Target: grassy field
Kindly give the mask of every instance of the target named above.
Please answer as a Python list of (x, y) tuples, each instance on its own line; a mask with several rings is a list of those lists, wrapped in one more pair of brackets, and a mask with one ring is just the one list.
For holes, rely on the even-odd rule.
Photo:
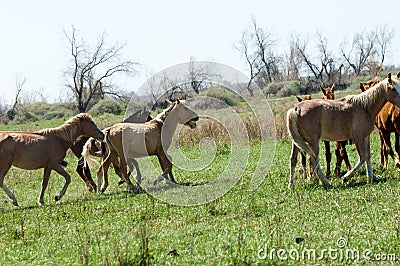
[[(400, 175), (391, 161), (385, 173), (379, 169), (379, 139), (377, 133), (372, 133), (372, 167), (378, 178), (377, 182), (371, 183), (367, 180), (364, 168), (345, 186), (337, 179), (331, 179), (333, 188), (326, 190), (315, 180), (311, 182), (297, 178), (294, 192), (287, 189), (289, 175), (288, 162), (291, 144), (285, 136), (277, 141), (272, 166), (256, 176), (264, 181), (255, 191), (249, 191), (249, 184), (259, 160), (257, 152), (260, 142), (252, 141), (250, 158), (238, 182), (221, 198), (203, 205), (186, 207), (167, 204), (145, 193), (135, 195), (127, 192), (126, 186), (117, 186), (118, 177), (110, 171), (110, 185), (105, 194), (99, 195), (87, 191), (83, 183), (74, 170), (77, 159), (69, 154), (66, 159), (69, 163), (66, 169), (72, 176), (72, 181), (64, 198), (59, 202), (54, 202), (54, 195), (58, 193), (64, 182), (62, 177), (53, 172), (45, 197), (46, 206), (38, 207), (37, 203), (43, 170), (29, 171), (12, 168), (5, 178), (5, 184), (16, 194), (20, 207), (13, 207), (3, 191), (0, 192), (0, 231), (1, 265), (140, 265), (265, 265), (286, 264), (303, 265), (316, 264), (320, 265), (353, 264), (373, 265), (380, 261), (395, 265), (400, 259)], [(195, 185), (210, 181), (227, 167), (231, 152), (228, 146), (222, 143), (216, 146), (217, 154), (209, 167), (196, 173), (174, 168), (175, 179), (182, 184)], [(0, 127), (0, 130), (42, 128), (51, 125), (39, 123), (35, 125), (21, 125), (17, 128)], [(185, 147), (184, 152), (187, 157), (197, 158), (201, 152), (197, 147)], [(95, 119), (102, 126), (117, 118), (108, 116)], [(354, 165), (357, 159), (354, 146), (349, 146), (350, 161)], [(271, 104), (275, 114), (276, 106), (286, 108), (275, 99)], [(55, 120), (54, 125), (62, 124), (62, 120)], [(323, 168), (325, 159), (321, 158)], [(171, 150), (172, 156), (177, 151)]]

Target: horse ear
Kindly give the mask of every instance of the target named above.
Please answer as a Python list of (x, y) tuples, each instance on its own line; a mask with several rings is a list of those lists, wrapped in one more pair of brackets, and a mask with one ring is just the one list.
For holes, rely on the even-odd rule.
[(320, 83), (320, 90), (324, 93), (322, 94), (326, 95), (326, 91), (322, 86)]
[(331, 88), (332, 92), (334, 91), (336, 85), (335, 84), (334, 82)]
[(142, 110), (142, 112), (146, 112), (146, 106), (144, 106)]
[(397, 73), (397, 78), (400, 78), (400, 72)]
[(388, 81), (391, 85), (392, 83), (391, 74), (389, 71), (388, 76)]
[(176, 101), (177, 104), (181, 103), (180, 102), (179, 97)]
[(300, 97), (296, 96), (296, 97), (298, 101), (298, 102), (302, 102), (302, 99)]

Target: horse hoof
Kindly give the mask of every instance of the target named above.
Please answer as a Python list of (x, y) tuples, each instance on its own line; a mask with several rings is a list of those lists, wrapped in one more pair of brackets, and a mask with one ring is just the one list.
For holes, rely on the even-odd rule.
[(12, 203), (14, 206), (18, 207), (19, 206), (17, 202), (16, 201)]
[(125, 183), (125, 180), (121, 179), (118, 181), (118, 185), (121, 185)]
[(60, 195), (56, 195), (55, 197), (55, 201), (59, 201), (61, 198), (61, 196)]

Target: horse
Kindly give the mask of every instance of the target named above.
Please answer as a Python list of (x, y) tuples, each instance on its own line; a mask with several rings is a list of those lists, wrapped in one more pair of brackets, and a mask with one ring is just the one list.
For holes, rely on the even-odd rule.
[[(127, 174), (127, 164), (131, 170), (132, 163), (137, 165), (135, 158), (150, 156), (154, 155), (158, 157), (162, 172), (155, 183), (159, 182), (163, 179), (169, 180), (174, 183), (176, 183), (172, 173), (172, 166), (171, 157), (166, 153), (172, 141), (172, 136), (176, 129), (178, 123), (183, 124), (192, 128), (196, 128), (196, 122), (199, 118), (197, 114), (187, 106), (184, 101), (177, 100), (150, 121), (143, 124), (135, 123), (119, 123), (104, 129), (108, 153), (102, 162), (97, 172), (98, 188), (101, 183), (101, 177), (103, 177), (104, 182), (101, 188), (98, 192), (103, 193), (106, 189), (108, 185), (108, 168), (113, 158), (120, 157), (120, 166), (122, 175), (130, 190), (135, 190)], [(140, 186), (141, 180), (141, 174), (138, 170), (135, 179), (136, 183)], [(90, 158), (88, 153), (84, 151), (82, 154), (84, 160), (90, 164)]]
[[(395, 133), (395, 149), (398, 155), (400, 155), (399, 133), (400, 131), (400, 109), (392, 104), (390, 103), (386, 103), (379, 113), (376, 118), (375, 124), (378, 129), (380, 137), (380, 167), (386, 170), (388, 163), (388, 155), (390, 155), (394, 161), (396, 165), (396, 167), (400, 168), (400, 161), (395, 155), (391, 146), (390, 133)], [(375, 78), (366, 82), (360, 83), (360, 89), (362, 92), (368, 89), (376, 83), (380, 81), (378, 77)]]
[[(335, 175), (338, 176), (340, 175), (341, 164), (344, 159), (345, 162), (347, 171), (350, 171), (351, 167), (348, 157), (348, 155), (345, 147), (347, 143), (347, 140), (343, 141), (337, 141), (335, 150), (336, 160)], [(332, 155), (331, 157), (330, 146), (330, 142), (328, 141), (324, 141), (326, 160), (327, 163), (326, 176), (330, 177), (329, 176), (331, 175), (330, 166)], [(323, 95), (322, 99), (330, 100), (334, 100), (335, 99), (334, 94), (335, 85), (334, 83), (331, 87), (323, 88), (320, 84), (320, 90), (322, 91)]]
[(14, 206), (18, 206), (18, 202), (14, 195), (3, 182), (4, 178), (11, 166), (29, 170), (44, 168), (44, 172), (41, 191), (38, 201), (39, 205), (44, 205), (44, 195), (49, 179), (51, 171), (54, 170), (65, 178), (65, 183), (59, 194), (55, 196), (55, 200), (59, 201), (66, 192), (71, 180), (70, 176), (62, 167), (67, 150), (72, 146), (74, 141), (81, 135), (86, 135), (100, 140), (104, 140), (104, 135), (92, 119), (90, 115), (85, 113), (81, 113), (69, 119), (62, 125), (58, 127), (45, 129), (35, 132), (0, 132), (0, 186), (12, 201)]
[(325, 188), (332, 186), (322, 171), (319, 164), (319, 143), (320, 139), (332, 141), (339, 141), (352, 139), (355, 144), (359, 157), (357, 164), (348, 172), (342, 178), (343, 183), (347, 183), (365, 161), (367, 169), (367, 177), (372, 181), (373, 175), (370, 158), (370, 143), (369, 134), (373, 131), (375, 118), (388, 100), (396, 106), (400, 106), (400, 85), (399, 80), (400, 76), (400, 72), (393, 78), (390, 72), (387, 78), (377, 84), (368, 90), (358, 95), (350, 95), (338, 100), (312, 100), (301, 102), (296, 105), (287, 111), (287, 126), (289, 135), (292, 141), (292, 149), (290, 157), (290, 177), (288, 186), (290, 190), (294, 184), (294, 177), (297, 160), (297, 155), (301, 149), (308, 153), (311, 157), (312, 164)]
[[(76, 169), (76, 171), (85, 183), (89, 191), (97, 191), (97, 186), (93, 180), (91, 174), (90, 169), (84, 162), (82, 155), (83, 149), (89, 138), (88, 136), (80, 136), (73, 144), (70, 148), (72, 152), (78, 159), (78, 163)], [(139, 110), (123, 120), (123, 123), (143, 123), (152, 119), (149, 113), (146, 109), (146, 107), (142, 108), (144, 109)], [(102, 150), (101, 142), (96, 141), (95, 139), (91, 138), (91, 140), (87, 147), (89, 153), (94, 156), (101, 156)], [(115, 173), (120, 177), (119, 183), (122, 184), (123, 182), (122, 174), (120, 172), (118, 159), (113, 161), (113, 165)]]

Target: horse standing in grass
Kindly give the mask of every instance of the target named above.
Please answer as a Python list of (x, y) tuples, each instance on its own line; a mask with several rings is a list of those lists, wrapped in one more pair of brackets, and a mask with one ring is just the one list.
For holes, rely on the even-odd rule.
[(356, 146), (359, 156), (359, 160), (355, 166), (341, 178), (345, 184), (355, 173), (365, 161), (367, 168), (367, 177), (373, 180), (373, 174), (370, 159), (370, 145), (369, 134), (373, 131), (375, 118), (388, 100), (396, 106), (400, 106), (400, 82), (399, 84), (400, 72), (394, 77), (389, 73), (387, 79), (380, 82), (368, 90), (358, 95), (350, 95), (338, 100), (310, 100), (299, 103), (287, 112), (287, 126), (289, 134), (292, 140), (292, 149), (290, 159), (290, 173), (289, 188), (293, 187), (294, 181), (295, 168), (297, 161), (297, 156), (300, 150), (307, 152), (311, 157), (312, 163), (320, 179), (325, 187), (330, 187), (330, 184), (320, 167), (319, 162), (319, 143), (320, 139), (332, 141), (339, 141), (352, 139)]
[(65, 178), (65, 183), (59, 194), (54, 197), (56, 201), (60, 200), (65, 193), (71, 180), (70, 176), (62, 167), (67, 150), (71, 147), (74, 141), (81, 135), (86, 135), (100, 140), (104, 140), (104, 134), (93, 121), (91, 116), (83, 113), (73, 117), (59, 127), (55, 128), (44, 129), (36, 132), (0, 132), (0, 185), (5, 192), (12, 201), (13, 205), (18, 206), (17, 200), (14, 195), (3, 182), (5, 176), (12, 165), (27, 170), (32, 170), (44, 168), (44, 173), (41, 191), (38, 201), (40, 205), (44, 204), (43, 198), (49, 179), (51, 171), (54, 170)]
[[(199, 116), (192, 110), (185, 105), (184, 101), (177, 100), (169, 107), (159, 114), (152, 120), (143, 124), (135, 123), (119, 123), (104, 129), (107, 146), (108, 154), (103, 160), (97, 172), (98, 184), (99, 188), (101, 183), (101, 177), (103, 177), (104, 182), (99, 192), (103, 193), (106, 189), (108, 185), (108, 168), (114, 157), (119, 157), (121, 172), (130, 190), (135, 190), (127, 174), (127, 164), (131, 170), (132, 163), (137, 163), (135, 158), (157, 155), (162, 171), (162, 173), (156, 181), (158, 182), (169, 176), (170, 181), (175, 182), (172, 172), (172, 166), (171, 157), (166, 153), (172, 141), (172, 136), (176, 129), (178, 123), (186, 125), (194, 129)], [(90, 163), (89, 155), (85, 150), (82, 154), (86, 162)], [(139, 186), (141, 182), (140, 171), (137, 171), (137, 175), (135, 179)]]
[[(396, 165), (396, 167), (400, 168), (400, 163), (399, 159), (395, 155), (391, 145), (390, 134), (394, 132), (395, 134), (395, 149), (398, 155), (400, 155), (399, 133), (400, 131), (400, 109), (391, 103), (386, 103), (379, 113), (376, 118), (375, 124), (379, 131), (380, 139), (380, 165), (382, 169), (387, 169), (388, 161), (388, 155), (390, 155), (394, 161)], [(362, 92), (368, 89), (372, 86), (380, 81), (378, 77), (376, 77), (369, 81), (360, 83), (360, 89)]]
[[(91, 174), (90, 169), (84, 162), (82, 155), (83, 149), (89, 138), (88, 136), (80, 136), (74, 143), (70, 148), (74, 155), (79, 159), (77, 165), (76, 170), (79, 175), (85, 183), (89, 191), (97, 191), (97, 186), (93, 180)], [(136, 112), (131, 115), (123, 120), (123, 123), (143, 123), (152, 119), (145, 107), (143, 109)], [(91, 137), (91, 140), (87, 147), (89, 153), (94, 156), (99, 156), (102, 152), (101, 142), (97, 141)], [(114, 169), (115, 173), (120, 177), (120, 183), (124, 183), (123, 178), (119, 168), (119, 163), (118, 158), (112, 162)]]

